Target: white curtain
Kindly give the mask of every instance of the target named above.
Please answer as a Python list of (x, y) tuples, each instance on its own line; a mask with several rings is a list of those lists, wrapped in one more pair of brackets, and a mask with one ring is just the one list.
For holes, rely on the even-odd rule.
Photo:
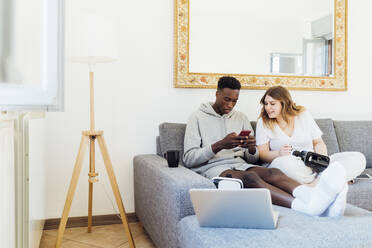
[(15, 184), (14, 177), (15, 179), (14, 162), (14, 120), (4, 121), (0, 121), (0, 247), (15, 247)]

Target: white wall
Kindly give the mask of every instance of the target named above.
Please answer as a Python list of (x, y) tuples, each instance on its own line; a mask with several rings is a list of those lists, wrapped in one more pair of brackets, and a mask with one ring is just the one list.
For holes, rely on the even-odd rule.
[[(105, 14), (118, 19), (120, 27), (120, 61), (114, 64), (103, 64), (96, 66), (96, 128), (104, 130), (107, 143), (127, 212), (134, 212), (133, 185), (133, 168), (132, 159), (136, 154), (155, 153), (155, 137), (158, 133), (158, 125), (162, 122), (186, 122), (189, 114), (197, 108), (201, 102), (214, 101), (214, 89), (173, 89), (173, 0), (158, 1), (72, 0), (66, 0), (66, 56), (73, 56), (70, 52), (74, 46), (70, 32), (73, 25), (70, 20), (82, 10)], [(61, 215), (82, 131), (89, 128), (88, 68), (83, 65), (66, 63), (66, 111), (62, 113), (47, 113), (47, 133), (46, 137), (47, 151), (47, 218), (60, 217)], [(372, 112), (369, 101), (372, 89), (369, 76), (371, 51), (369, 47), (372, 42), (372, 34), (367, 31), (372, 18), (368, 11), (372, 6), (368, 1), (349, 1), (349, 59), (348, 92), (327, 92), (293, 91), (292, 95), (297, 103), (306, 106), (316, 118), (329, 117), (338, 120), (372, 120)], [(114, 212), (110, 198), (113, 199), (105, 171), (100, 157), (97, 162), (97, 169), (100, 173), (100, 182), (95, 185), (94, 214), (109, 214)], [(87, 156), (71, 211), (71, 216), (80, 216), (87, 215), (87, 198), (88, 194), (87, 179)], [(252, 119), (257, 118), (260, 107), (258, 103), (264, 91), (260, 90), (242, 90), (237, 109), (244, 112)], [(109, 198), (105, 192), (105, 188), (109, 193)]]

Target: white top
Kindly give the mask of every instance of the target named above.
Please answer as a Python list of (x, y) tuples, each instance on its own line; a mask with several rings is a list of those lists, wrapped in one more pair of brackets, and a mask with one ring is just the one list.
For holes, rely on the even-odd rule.
[(323, 133), (318, 126), (309, 112), (310, 111), (304, 111), (299, 115), (294, 118), (294, 128), (292, 136), (289, 136), (285, 133), (282, 130), (277, 124), (274, 127), (274, 131), (268, 128), (263, 126), (262, 118), (258, 119), (256, 130), (256, 144), (261, 145), (269, 143), (269, 147), (271, 151), (275, 151), (279, 150), (283, 145), (288, 144), (292, 145), (293, 149), (300, 151), (304, 150), (309, 151), (313, 151), (313, 145), (312, 141), (321, 137)]

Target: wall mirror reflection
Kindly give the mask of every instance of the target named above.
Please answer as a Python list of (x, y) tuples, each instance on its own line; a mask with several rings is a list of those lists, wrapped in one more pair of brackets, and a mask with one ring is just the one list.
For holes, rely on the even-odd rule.
[(346, 0), (263, 0), (259, 1), (247, 0), (176, 0), (175, 27), (176, 36), (175, 59), (175, 87), (214, 87), (218, 76), (223, 75), (234, 75), (239, 78), (245, 88), (265, 88), (272, 85), (281, 84), (294, 89), (346, 90)]

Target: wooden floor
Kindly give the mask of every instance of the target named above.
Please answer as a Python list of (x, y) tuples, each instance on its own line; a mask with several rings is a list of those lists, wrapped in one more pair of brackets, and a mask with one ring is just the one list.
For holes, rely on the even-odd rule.
[[(122, 224), (112, 224), (114, 225), (92, 226), (92, 233), (87, 233), (87, 227), (70, 228), (66, 228), (62, 243), (62, 247), (67, 248), (129, 248), (129, 244)], [(131, 231), (135, 242), (136, 248), (155, 248), (147, 233), (144, 230), (140, 224), (137, 222), (135, 223), (130, 223)], [(58, 230), (44, 230), (40, 244), (40, 248), (54, 248), (55, 243)]]

